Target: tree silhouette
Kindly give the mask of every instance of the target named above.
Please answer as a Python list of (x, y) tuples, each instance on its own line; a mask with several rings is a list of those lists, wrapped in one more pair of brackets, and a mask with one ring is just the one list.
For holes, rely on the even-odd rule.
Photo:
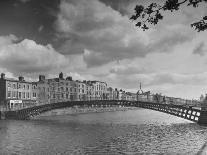
[[(130, 19), (137, 22), (136, 23), (135, 27), (136, 26), (140, 28), (145, 31), (145, 30), (149, 29), (148, 25), (150, 24), (155, 25), (161, 20), (163, 19), (163, 17), (162, 13), (165, 11), (172, 11), (170, 12), (176, 11), (180, 9), (181, 5), (185, 5), (189, 7), (193, 7), (195, 8), (199, 7), (199, 4), (202, 3), (207, 3), (207, 0), (165, 0), (164, 4), (162, 5), (161, 5), (157, 3), (152, 3), (146, 7), (145, 7), (142, 5), (136, 5), (134, 9), (135, 11), (133, 15), (132, 15)], [(199, 32), (202, 31), (207, 30), (207, 16), (204, 16), (198, 21), (191, 24), (191, 28), (192, 27)]]

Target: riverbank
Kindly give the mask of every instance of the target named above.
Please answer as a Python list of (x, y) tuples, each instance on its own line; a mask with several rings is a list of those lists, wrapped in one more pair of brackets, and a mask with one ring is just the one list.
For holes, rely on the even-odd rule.
[(137, 107), (119, 107), (116, 106), (112, 107), (73, 107), (69, 108), (55, 109), (41, 114), (37, 116), (32, 117), (31, 119), (40, 119), (42, 117), (52, 116), (65, 115), (83, 114), (90, 113), (97, 113), (106, 112), (123, 111), (137, 109)]

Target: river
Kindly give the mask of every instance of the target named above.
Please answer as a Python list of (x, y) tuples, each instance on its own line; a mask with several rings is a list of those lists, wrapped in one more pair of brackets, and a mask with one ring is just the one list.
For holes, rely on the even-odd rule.
[(36, 120), (19, 121), (15, 120), (0, 120), (0, 154), (27, 155), (54, 155), (58, 154), (62, 155), (67, 154), (72, 154), (76, 155), (81, 154), (95, 154), (93, 155), (104, 154), (112, 155), (121, 154), (133, 154), (142, 153), (155, 154), (159, 153), (170, 154), (196, 154), (199, 150), (207, 141), (207, 127), (200, 126), (195, 123), (167, 114), (155, 111), (140, 108), (138, 109), (123, 111), (96, 113), (78, 114), (59, 116), (43, 116)]

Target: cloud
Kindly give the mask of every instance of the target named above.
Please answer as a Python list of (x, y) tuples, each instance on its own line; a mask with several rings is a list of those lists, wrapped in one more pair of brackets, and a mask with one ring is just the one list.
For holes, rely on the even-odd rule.
[(190, 32), (190, 28), (188, 28), (185, 26), (181, 24), (173, 24), (175, 25), (165, 26), (161, 26), (161, 28), (155, 31), (153, 35), (151, 37), (152, 42), (150, 43), (149, 47), (149, 51), (152, 52), (156, 52), (154, 51), (161, 52), (165, 52), (165, 53), (173, 51), (173, 48), (178, 45), (180, 45), (184, 43), (192, 40), (194, 36), (194, 33), (188, 33)]
[(86, 50), (85, 50), (83, 55), (83, 59), (86, 63), (87, 62), (88, 67), (94, 66), (97, 65), (99, 66), (100, 65), (106, 64), (105, 63), (110, 61), (110, 58), (106, 57), (103, 56), (102, 53), (97, 53), (92, 51)]
[(42, 26), (41, 24), (38, 29), (38, 32), (41, 32), (44, 28), (43, 24)]
[(108, 6), (109, 6), (115, 10), (119, 12), (120, 12), (121, 15), (126, 16), (124, 15), (131, 16), (132, 12), (133, 14), (134, 8), (138, 2), (136, 1), (138, 0), (111, 0), (113, 1), (109, 0), (99, 0), (102, 2)]
[(204, 56), (206, 54), (206, 50), (207, 50), (205, 47), (205, 43), (203, 42), (202, 42), (198, 45), (197, 45), (193, 51), (193, 54), (197, 54), (201, 56)]
[(111, 68), (109, 72), (112, 73), (120, 75), (123, 75), (130, 76), (134, 74), (137, 74), (146, 72), (147, 71), (143, 68), (133, 66), (129, 65), (118, 65), (120, 66), (115, 66), (112, 68)]
[(23, 3), (26, 3), (32, 0), (18, 0)]
[(16, 74), (22, 74), (22, 73), (26, 74), (45, 73), (49, 72), (53, 70), (57, 70), (63, 67), (63, 68), (67, 65), (68, 61), (64, 56), (55, 51), (51, 45), (48, 45), (44, 46), (33, 41), (34, 40), (25, 39), (21, 41), (16, 43), (14, 42), (17, 38), (15, 36), (11, 35), (9, 36), (1, 36), (0, 39), (0, 66), (1, 68), (5, 68), (9, 71)]
[(109, 7), (109, 2), (104, 1), (104, 3), (97, 0), (92, 1), (72, 0), (61, 1), (60, 7), (60, 11), (57, 16), (57, 20), (55, 26), (57, 33), (58, 40), (62, 41), (57, 49), (60, 52), (65, 55), (78, 54), (83, 54), (84, 60), (88, 67), (93, 67), (102, 65), (106, 64), (115, 60), (132, 59), (136, 57), (144, 57), (148, 54), (154, 52), (168, 52), (172, 50), (175, 45), (181, 44), (192, 39), (192, 35), (190, 35), (188, 30), (185, 30), (185, 27), (181, 25), (174, 26), (162, 27), (162, 31), (160, 30), (155, 30), (144, 32), (141, 30), (137, 29), (127, 16), (122, 16), (119, 11), (112, 9), (115, 7)]

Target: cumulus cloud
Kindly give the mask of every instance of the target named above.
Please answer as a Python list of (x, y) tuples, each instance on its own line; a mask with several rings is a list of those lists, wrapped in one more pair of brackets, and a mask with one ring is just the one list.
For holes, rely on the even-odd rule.
[[(87, 65), (90, 67), (102, 65), (110, 62), (116, 59), (122, 60), (123, 59), (128, 59), (136, 57), (145, 57), (148, 53), (155, 52), (163, 52), (170, 51), (174, 45), (181, 44), (187, 41), (192, 38), (187, 31), (183, 31), (183, 27), (169, 27), (164, 29), (169, 33), (162, 33), (161, 35), (160, 31), (156, 31), (144, 32), (135, 28), (133, 24), (128, 17), (121, 15), (119, 11), (113, 9), (113, 7), (110, 7), (100, 1), (96, 0), (92, 1), (72, 0), (64, 0), (66, 1), (61, 1), (60, 10), (55, 26), (58, 33), (58, 38), (63, 40), (61, 45), (59, 46), (58, 50), (62, 53), (66, 55), (75, 54), (82, 54)], [(158, 38), (154, 39), (150, 39), (154, 37), (153, 36)]]
[(201, 42), (201, 43), (197, 45), (193, 51), (194, 54), (199, 54), (197, 55), (204, 56), (206, 54), (206, 50), (207, 50), (205, 47), (205, 43), (203, 42)]
[(13, 42), (17, 40), (16, 36), (11, 35), (9, 36), (1, 36), (0, 39), (0, 66), (1, 68), (5, 68), (9, 71), (16, 74), (25, 73), (25, 74), (34, 73), (47, 72), (64, 67), (67, 65), (68, 61), (64, 56), (55, 51), (52, 46), (48, 44), (48, 45), (44, 46), (40, 44), (37, 44), (35, 41), (27, 39), (17, 42)]
[[(111, 0), (113, 1), (109, 0), (99, 0), (104, 3), (108, 6), (112, 7), (113, 9), (118, 11), (118, 13), (119, 11), (121, 15), (126, 16), (124, 15), (131, 16), (132, 12), (133, 14), (134, 8), (138, 2), (136, 1), (138, 0)], [(141, 0), (141, 3), (143, 3), (143, 0)]]
[(18, 0), (23, 3), (26, 3), (32, 0)]
[(130, 76), (134, 74), (145, 73), (146, 71), (144, 68), (132, 66), (130, 65), (131, 66), (125, 65), (121, 65), (119, 66), (115, 66), (112, 68), (111, 68), (109, 72), (112, 73), (120, 75), (123, 75)]

